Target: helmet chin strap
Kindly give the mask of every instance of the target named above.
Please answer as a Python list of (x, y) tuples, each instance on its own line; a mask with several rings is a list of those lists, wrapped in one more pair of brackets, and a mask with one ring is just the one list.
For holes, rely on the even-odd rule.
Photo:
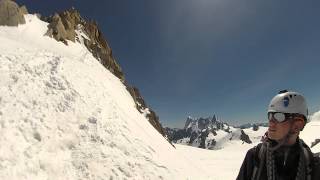
[(295, 134), (294, 130), (293, 132), (292, 130), (293, 122), (290, 122), (290, 129), (286, 135), (284, 136), (285, 137), (279, 140), (277, 140), (278, 144), (276, 146), (272, 147), (269, 148), (271, 149), (269, 150), (274, 151), (278, 149), (282, 146), (289, 142), (289, 138), (290, 140), (291, 136)]

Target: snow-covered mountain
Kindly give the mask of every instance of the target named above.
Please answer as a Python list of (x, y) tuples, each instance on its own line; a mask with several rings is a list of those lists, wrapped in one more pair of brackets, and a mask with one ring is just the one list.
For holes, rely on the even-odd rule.
[[(239, 141), (245, 143), (251, 144), (253, 139), (259, 141), (262, 135), (263, 135), (267, 128), (258, 126), (253, 126), (253, 128), (242, 129), (233, 127), (217, 119), (215, 115), (212, 117), (202, 118), (193, 118), (189, 116), (186, 121), (185, 125), (183, 129), (177, 129), (179, 128), (172, 129), (167, 127), (166, 130), (170, 140), (172, 140), (174, 143), (188, 145), (201, 148), (208, 149), (220, 149), (228, 145), (232, 141)], [(247, 135), (248, 132), (251, 136)], [(256, 131), (256, 133), (252, 133)]]
[[(203, 118), (193, 118), (189, 116), (186, 121), (185, 125), (183, 129), (165, 127), (169, 138), (173, 143), (192, 146), (207, 149), (222, 149), (236, 141), (243, 143), (254, 144), (260, 142), (261, 138), (267, 130), (267, 123), (248, 124), (242, 125), (244, 126), (233, 127), (221, 121), (217, 120), (215, 116), (211, 117)], [(317, 112), (310, 117), (310, 122), (308, 122), (304, 130), (301, 132), (300, 137), (311, 147), (314, 152), (320, 152), (320, 136), (316, 134), (320, 129), (320, 112)]]
[[(133, 99), (123, 82), (104, 67), (81, 42), (67, 41), (67, 45), (45, 35), (48, 29), (48, 23), (42, 21), (35, 15), (26, 14), (24, 18), (26, 23), (16, 27), (0, 26), (0, 168), (0, 179), (199, 179), (209, 179), (206, 173), (197, 173), (200, 167), (196, 167), (183, 156), (179, 154), (167, 140), (149, 123), (147, 118), (148, 110), (139, 112)], [(76, 35), (79, 39), (84, 38), (80, 32)]]

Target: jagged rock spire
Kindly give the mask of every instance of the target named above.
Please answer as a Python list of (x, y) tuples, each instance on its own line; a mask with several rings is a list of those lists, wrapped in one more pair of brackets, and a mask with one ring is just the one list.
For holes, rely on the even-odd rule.
[(19, 7), (14, 1), (10, 0), (0, 0), (0, 25), (11, 26), (18, 26), (18, 24), (25, 24), (25, 20), (23, 15), (28, 13), (28, 12), (25, 6)]

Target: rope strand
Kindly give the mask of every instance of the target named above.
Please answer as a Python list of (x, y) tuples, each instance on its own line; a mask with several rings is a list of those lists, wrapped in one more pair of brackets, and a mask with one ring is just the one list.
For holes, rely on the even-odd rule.
[[(272, 150), (276, 148), (270, 146), (272, 145), (269, 143), (271, 142), (267, 142), (266, 160), (267, 174), (267, 179), (270, 180), (275, 180), (277, 179), (276, 172), (277, 171), (276, 169), (274, 155), (274, 150)], [(307, 166), (305, 156), (304, 158), (303, 148), (300, 144), (300, 155), (299, 160), (296, 177), (295, 180), (305, 180), (306, 178), (306, 170)]]

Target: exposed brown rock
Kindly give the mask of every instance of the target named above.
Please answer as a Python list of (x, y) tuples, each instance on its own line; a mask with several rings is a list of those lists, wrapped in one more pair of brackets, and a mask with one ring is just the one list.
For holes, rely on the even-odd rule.
[(135, 101), (137, 110), (142, 113), (147, 107), (149, 110), (150, 113), (146, 115), (149, 121), (157, 131), (165, 137), (167, 137), (167, 134), (165, 130), (162, 126), (159, 121), (159, 117), (156, 114), (152, 109), (148, 108), (142, 96), (141, 96), (139, 91), (136, 87), (132, 87), (128, 85), (126, 85), (127, 89), (130, 93), (134, 100)]
[(52, 17), (51, 22), (48, 26), (48, 30), (46, 34), (47, 35), (51, 37), (53, 37), (57, 40), (66, 43), (66, 39), (70, 40), (72, 40), (67, 38), (67, 33), (59, 15), (57, 14), (56, 14)]
[(91, 49), (91, 51), (96, 58), (108, 69), (123, 82), (124, 82), (125, 78), (120, 66), (119, 65), (116, 61), (112, 54), (112, 52), (111, 48), (110, 48), (98, 27), (96, 22), (89, 22), (84, 24), (84, 29), (88, 36), (90, 40), (84, 39), (84, 42), (88, 49)]
[(153, 110), (149, 109), (150, 113), (151, 114), (147, 114), (147, 118), (148, 118), (150, 123), (152, 124), (154, 128), (158, 130), (158, 132), (164, 136), (164, 137), (168, 136), (166, 134), (166, 132), (160, 123), (159, 118)]
[(28, 14), (28, 9), (27, 11), (26, 5), (25, 7), (24, 5), (19, 8), (20, 13), (24, 14)]
[(99, 29), (97, 23), (93, 21), (86, 21), (81, 17), (79, 12), (73, 8), (71, 9), (55, 15), (48, 18), (43, 18), (43, 20), (49, 22), (47, 35), (56, 39), (56, 40), (61, 41), (67, 44), (67, 39), (74, 42), (80, 39), (76, 39), (76, 30), (80, 30), (85, 33), (88, 38), (83, 38), (85, 45), (92, 54), (108, 69), (124, 83), (124, 75), (121, 68), (112, 55), (112, 51), (104, 37), (102, 33)]
[(26, 10), (26, 8), (21, 10), (20, 9), (18, 5), (13, 1), (9, 0), (0, 0), (0, 25), (13, 26), (18, 26), (18, 24), (25, 24), (25, 20), (23, 15), (24, 10)]
[(137, 109), (141, 112), (142, 112), (141, 109), (145, 109), (147, 107), (145, 102), (141, 95), (140, 94), (139, 90), (135, 87), (130, 87), (127, 83), (126, 85), (127, 89), (135, 101), (136, 103)]

